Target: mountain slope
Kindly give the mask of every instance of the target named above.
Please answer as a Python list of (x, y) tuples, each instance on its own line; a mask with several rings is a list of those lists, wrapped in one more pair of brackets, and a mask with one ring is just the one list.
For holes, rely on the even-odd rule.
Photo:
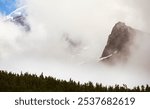
[(134, 29), (128, 26), (125, 23), (119, 22), (113, 27), (111, 34), (109, 35), (107, 43), (103, 51), (101, 58), (101, 60), (109, 62), (114, 62), (118, 60), (124, 62), (125, 62), (130, 54), (130, 46), (132, 45), (134, 37), (135, 37), (137, 30)]
[(25, 7), (21, 7), (17, 9), (11, 13), (7, 16), (5, 21), (9, 21), (12, 22), (21, 27), (24, 27), (22, 28), (26, 31), (30, 31), (31, 29), (29, 23), (28, 23), (26, 18), (27, 16), (25, 9), (26, 11), (26, 7), (24, 6)]
[(142, 91), (143, 92), (149, 92), (150, 90), (150, 86), (147, 84), (146, 86), (142, 85), (141, 87), (139, 86), (135, 86), (134, 88), (130, 89), (128, 88), (126, 84), (123, 84), (123, 86), (116, 85), (112, 86), (104, 86), (100, 83), (96, 83), (96, 85), (95, 85), (91, 82), (86, 83), (82, 84), (79, 82), (73, 81), (71, 78), (69, 81), (57, 79), (53, 77), (49, 76), (48, 77), (43, 75), (43, 73), (39, 76), (38, 76), (34, 74), (25, 73), (23, 74), (21, 73), (20, 75), (9, 72), (9, 73), (6, 71), (0, 70), (0, 92), (134, 92), (134, 91), (138, 92)]

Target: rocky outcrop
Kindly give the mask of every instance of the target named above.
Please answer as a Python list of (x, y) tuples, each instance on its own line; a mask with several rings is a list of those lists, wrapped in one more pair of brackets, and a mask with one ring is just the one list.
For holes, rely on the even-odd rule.
[(31, 30), (30, 26), (27, 20), (27, 15), (25, 9), (26, 11), (26, 7), (24, 6), (25, 7), (21, 7), (17, 9), (11, 13), (5, 18), (8, 18), (4, 21), (8, 21), (12, 22), (17, 25), (23, 28), (23, 30), (25, 30), (27, 32)]
[(26, 31), (30, 31), (31, 29), (29, 25), (26, 20), (26, 17), (19, 15), (14, 17), (12, 17), (14, 18), (9, 21), (13, 22), (19, 26), (24, 27), (22, 28)]
[(131, 46), (133, 42), (133, 38), (134, 38), (136, 34), (136, 30), (128, 26), (125, 23), (119, 22), (113, 27), (111, 34), (109, 35), (107, 43), (103, 51), (102, 55), (100, 59), (101, 59), (101, 61), (109, 62), (113, 63), (117, 61), (124, 62), (128, 59), (128, 57), (130, 54), (130, 46)]

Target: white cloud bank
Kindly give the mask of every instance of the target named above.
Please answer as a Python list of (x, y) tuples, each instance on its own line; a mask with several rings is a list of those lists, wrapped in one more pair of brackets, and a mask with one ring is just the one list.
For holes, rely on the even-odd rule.
[[(107, 41), (108, 35), (110, 34), (111, 30), (115, 23), (119, 21), (125, 22), (126, 24), (143, 31), (149, 32), (148, 26), (149, 22), (148, 21), (149, 15), (145, 12), (148, 3), (149, 3), (149, 0), (140, 0), (132, 2), (129, 0), (67, 0), (28, 0), (26, 1), (22, 0), (18, 6), (19, 6), (25, 3), (27, 7), (28, 18), (27, 19), (31, 27), (31, 32), (27, 33), (23, 31), (18, 27), (12, 23), (6, 22), (0, 22), (0, 68), (5, 69), (11, 71), (23, 72), (27, 71), (40, 74), (42, 72), (47, 75), (51, 75), (63, 79), (67, 79), (71, 78), (83, 82), (89, 81), (96, 82), (101, 82), (108, 85), (121, 84), (126, 84), (130, 86), (145, 84), (150, 83), (148, 76), (146, 71), (141, 70), (134, 66), (135, 62), (134, 62), (128, 67), (116, 66), (112, 68), (97, 63), (97, 61), (101, 55), (102, 52)], [(138, 6), (143, 3), (142, 7)]]

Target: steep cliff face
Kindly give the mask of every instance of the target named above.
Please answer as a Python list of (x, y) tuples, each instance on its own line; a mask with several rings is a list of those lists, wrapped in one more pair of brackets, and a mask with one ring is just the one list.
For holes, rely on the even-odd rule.
[(126, 25), (124, 24), (126, 23), (118, 22), (113, 28), (111, 33), (108, 38), (108, 40), (103, 52), (101, 58), (102, 61), (111, 62), (120, 61), (125, 62), (128, 58), (128, 57), (130, 54), (130, 47), (133, 42), (133, 38), (134, 38), (136, 34), (136, 30)]

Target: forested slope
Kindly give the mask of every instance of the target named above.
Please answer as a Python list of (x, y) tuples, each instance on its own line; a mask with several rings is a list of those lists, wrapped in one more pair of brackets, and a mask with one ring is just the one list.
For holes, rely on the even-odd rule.
[(44, 76), (43, 73), (39, 76), (38, 76), (35, 74), (24, 73), (18, 74), (13, 73), (1, 70), (0, 71), (0, 91), (3, 92), (137, 92), (141, 91), (143, 92), (148, 91), (146, 92), (150, 91), (150, 87), (149, 85), (143, 86), (145, 85), (139, 86), (137, 86), (132, 89), (129, 89), (125, 84), (122, 86), (117, 85), (113, 86), (103, 86), (100, 82), (100, 84), (98, 83), (95, 85), (94, 86), (92, 82), (90, 82), (82, 84), (80, 82), (76, 82), (70, 79), (69, 81), (57, 79), (50, 76)]

